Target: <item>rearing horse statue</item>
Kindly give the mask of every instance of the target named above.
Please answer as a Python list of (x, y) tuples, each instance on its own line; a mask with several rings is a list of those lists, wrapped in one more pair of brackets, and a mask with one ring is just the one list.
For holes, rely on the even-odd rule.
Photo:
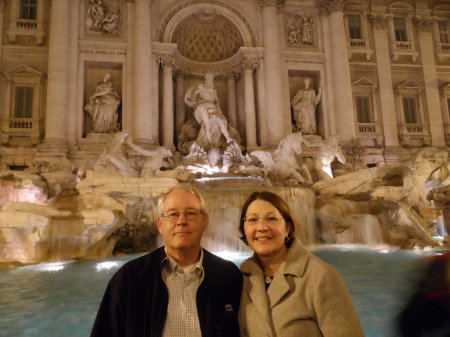
[[(311, 180), (309, 172), (305, 166), (300, 167), (297, 162), (295, 156), (301, 154), (302, 150), (302, 144), (303, 140), (301, 132), (297, 132), (289, 135), (280, 141), (276, 150), (272, 153), (268, 151), (264, 151), (260, 150), (251, 152), (251, 155), (257, 157), (261, 162), (263, 164), (266, 175), (271, 181), (284, 183), (290, 185), (298, 185), (306, 182), (310, 184)], [(302, 176), (301, 171), (306, 177)]]

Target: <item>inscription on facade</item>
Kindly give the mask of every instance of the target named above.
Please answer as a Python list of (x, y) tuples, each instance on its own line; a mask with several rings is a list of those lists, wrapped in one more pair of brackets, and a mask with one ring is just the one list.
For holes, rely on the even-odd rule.
[(108, 50), (88, 49), (80, 49), (80, 54), (99, 55), (103, 55), (124, 56), (126, 55), (126, 51), (124, 50)]

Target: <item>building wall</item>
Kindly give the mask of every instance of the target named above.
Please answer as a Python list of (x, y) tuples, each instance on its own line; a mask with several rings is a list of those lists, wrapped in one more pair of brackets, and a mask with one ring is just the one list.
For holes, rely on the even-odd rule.
[[(38, 0), (35, 19), (20, 20), (17, 0), (0, 1), (1, 48), (0, 53), (0, 116), (1, 120), (0, 147), (0, 162), (3, 167), (29, 165), (36, 159), (67, 158), (78, 164), (96, 157), (108, 139), (107, 132), (95, 132), (92, 121), (84, 108), (106, 72), (111, 72), (113, 87), (122, 97), (117, 128), (126, 129), (144, 147), (159, 145), (174, 148), (177, 144), (180, 122), (192, 116), (192, 109), (180, 106), (178, 90), (187, 90), (191, 85), (202, 82), (204, 74), (209, 71), (215, 73), (215, 84), (223, 112), (240, 133), (244, 145), (251, 149), (258, 147), (271, 148), (296, 127), (290, 101), (297, 91), (304, 87), (304, 78), (312, 78), (311, 87), (317, 92), (321, 89), (322, 97), (316, 111), (317, 135), (324, 139), (337, 133), (343, 142), (357, 136), (368, 151), (367, 162), (381, 164), (400, 160), (416, 149), (425, 146), (449, 147), (450, 143), (449, 110), (447, 100), (450, 95), (450, 44), (439, 30), (438, 19), (447, 24), (447, 35), (450, 40), (450, 5), (445, 1), (391, 1), (247, 0), (243, 1), (161, 0), (103, 0), (99, 6), (103, 13), (102, 20), (96, 23), (93, 13), (95, 0)], [(222, 47), (234, 48), (231, 37), (222, 30), (219, 45), (207, 40), (211, 17), (217, 26), (224, 27), (228, 24), (242, 41), (239, 49), (224, 59), (204, 62)], [(27, 121), (13, 117), (14, 104), (14, 88), (18, 85), (34, 86), (33, 117)], [(416, 99), (418, 119), (414, 126), (404, 121), (403, 96)], [(368, 123), (358, 123), (356, 96), (369, 98), (372, 120)], [(177, 38), (193, 38), (192, 46), (186, 49), (195, 59), (184, 57), (173, 40)], [(405, 22), (406, 41), (396, 41), (394, 24), (400, 20)], [(199, 19), (199, 28), (192, 24), (190, 33), (180, 26)], [(229, 78), (234, 78), (235, 98), (230, 97)], [(355, 39), (355, 23), (359, 17), (360, 36)], [(245, 81), (251, 81), (253, 96), (245, 90)], [(199, 52), (211, 42), (211, 51)], [(249, 97), (254, 97), (249, 109)], [(114, 14), (120, 19), (114, 23)]]

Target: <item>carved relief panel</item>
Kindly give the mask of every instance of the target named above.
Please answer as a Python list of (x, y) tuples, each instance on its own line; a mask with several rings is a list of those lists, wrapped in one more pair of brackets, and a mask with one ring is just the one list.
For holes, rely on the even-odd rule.
[(289, 47), (307, 47), (315, 45), (315, 20), (312, 14), (301, 14), (291, 13), (286, 15), (286, 35), (287, 43)]
[(123, 2), (119, 0), (85, 0), (84, 7), (84, 11), (85, 33), (91, 35), (96, 35), (116, 37), (122, 36), (125, 25), (124, 21), (125, 17)]

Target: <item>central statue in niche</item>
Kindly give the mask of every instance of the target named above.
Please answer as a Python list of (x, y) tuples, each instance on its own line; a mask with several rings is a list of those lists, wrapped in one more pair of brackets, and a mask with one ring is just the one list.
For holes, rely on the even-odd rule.
[(195, 141), (198, 145), (208, 151), (208, 150), (219, 147), (223, 144), (222, 135), (223, 135), (227, 144), (233, 140), (230, 136), (228, 129), (227, 121), (221, 110), (216, 90), (213, 83), (214, 77), (213, 73), (205, 73), (205, 83), (201, 84), (195, 85), (188, 89), (185, 95), (185, 103), (190, 107), (194, 108), (194, 117), (200, 126), (200, 130)]

